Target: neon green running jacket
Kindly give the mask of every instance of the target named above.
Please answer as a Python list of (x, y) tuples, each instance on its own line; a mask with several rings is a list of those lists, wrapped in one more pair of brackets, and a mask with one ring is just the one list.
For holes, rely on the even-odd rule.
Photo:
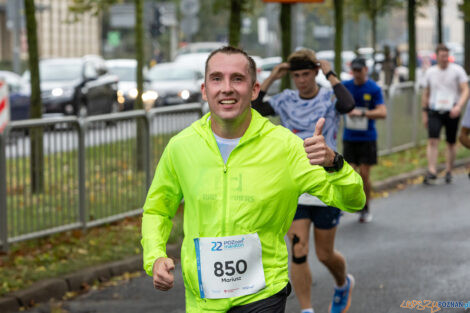
[[(247, 130), (225, 164), (220, 153), (210, 125), (210, 112), (171, 139), (160, 160), (144, 206), (142, 225), (142, 242), (144, 257), (144, 270), (151, 276), (154, 261), (160, 257), (166, 257), (166, 245), (172, 226), (172, 218), (184, 196), (184, 238), (181, 251), (182, 270), (186, 293), (186, 312), (225, 312), (233, 306), (242, 305), (269, 297), (284, 288), (288, 282), (288, 254), (284, 238), (293, 220), (299, 195), (306, 192), (316, 196), (326, 204), (348, 212), (362, 209), (365, 203), (362, 179), (346, 162), (341, 170), (335, 173), (327, 173), (323, 167), (310, 165), (301, 139), (282, 126), (276, 126), (252, 109), (252, 120)], [(194, 238), (228, 236), (255, 233), (259, 235), (262, 247), (262, 258), (266, 287), (255, 294), (225, 299), (200, 299)]]

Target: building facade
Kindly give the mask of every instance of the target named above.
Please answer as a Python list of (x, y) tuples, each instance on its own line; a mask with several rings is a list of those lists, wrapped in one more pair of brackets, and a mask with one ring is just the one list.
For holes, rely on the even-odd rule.
[[(69, 57), (79, 57), (88, 54), (100, 54), (101, 48), (101, 21), (100, 17), (94, 16), (90, 13), (83, 14), (78, 21), (73, 21), (73, 17), (67, 8), (71, 0), (35, 0), (38, 37), (39, 54), (40, 58)], [(14, 45), (12, 24), (8, 17), (7, 10), (9, 0), (0, 0), (0, 42), (2, 43), (0, 47), (0, 61), (11, 61), (13, 58)], [(26, 32), (24, 28), (24, 17), (22, 17), (23, 21), (18, 33), (21, 59), (27, 59)]]

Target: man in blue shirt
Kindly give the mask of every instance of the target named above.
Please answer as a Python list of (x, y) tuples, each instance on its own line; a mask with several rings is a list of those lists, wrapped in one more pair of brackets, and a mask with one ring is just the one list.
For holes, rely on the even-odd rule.
[(355, 108), (345, 116), (345, 125), (343, 139), (344, 158), (360, 173), (364, 183), (364, 189), (366, 196), (366, 204), (364, 208), (360, 213), (359, 221), (363, 223), (370, 222), (372, 219), (369, 209), (369, 203), (371, 190), (370, 173), (371, 166), (377, 164), (377, 133), (375, 125), (375, 120), (385, 118), (387, 113), (381, 89), (374, 81), (368, 78), (368, 70), (365, 60), (361, 58), (357, 58), (352, 61), (351, 66), (353, 74), (353, 79), (348, 81), (342, 82), (353, 96), (356, 104)]

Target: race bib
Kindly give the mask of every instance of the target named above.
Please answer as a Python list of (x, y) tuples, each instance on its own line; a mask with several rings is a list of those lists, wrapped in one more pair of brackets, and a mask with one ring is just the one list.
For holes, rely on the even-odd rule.
[(435, 105), (433, 109), (437, 111), (449, 111), (453, 108), (454, 104), (454, 96), (452, 93), (443, 91), (438, 91), (436, 92), (435, 101)]
[(223, 237), (206, 237), (194, 239), (196, 252), (198, 274), (200, 295), (201, 298), (216, 299), (235, 297), (252, 294), (257, 292), (265, 287), (265, 280), (262, 262), (262, 248), (258, 233)]
[[(346, 125), (345, 125), (347, 129), (364, 131), (368, 130), (368, 118), (364, 116), (358, 116), (350, 117), (350, 116), (346, 114), (346, 120), (345, 118)], [(365, 113), (366, 108), (361, 108), (356, 107), (357, 110), (364, 111)]]

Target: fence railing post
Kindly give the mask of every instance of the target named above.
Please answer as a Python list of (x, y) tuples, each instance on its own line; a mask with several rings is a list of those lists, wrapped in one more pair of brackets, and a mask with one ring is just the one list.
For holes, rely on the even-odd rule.
[(7, 138), (4, 134), (0, 133), (0, 239), (2, 244), (0, 250), (4, 252), (8, 252), (8, 236), (7, 201), (7, 197), (6, 174), (6, 140)]
[(151, 128), (151, 123), (149, 115), (146, 113), (143, 117), (143, 124), (144, 122), (143, 129), (145, 130), (142, 134), (144, 138), (143, 139), (144, 144), (145, 142), (144, 153), (144, 167), (145, 173), (146, 185), (147, 189), (144, 195), (145, 198), (148, 188), (149, 189), (151, 182), (153, 173), (151, 173), (151, 166), (150, 162), (151, 158), (151, 153), (152, 149), (151, 147), (152, 143), (151, 136), (151, 131), (150, 126)]
[(85, 139), (87, 132), (87, 122), (79, 119), (78, 124), (78, 174), (79, 202), (79, 219), (83, 230), (86, 230), (87, 224), (87, 208), (86, 185), (86, 161), (85, 163), (86, 155)]
[(418, 98), (419, 87), (415, 86), (414, 85), (411, 89), (412, 93), (411, 98), (412, 104), (411, 102), (412, 110), (412, 119), (413, 123), (412, 136), (412, 141), (415, 148), (419, 145), (418, 132), (419, 127), (421, 127), (421, 121), (419, 120), (418, 107), (421, 109), (421, 104), (416, 102), (419, 97)]
[(392, 140), (393, 136), (392, 129), (394, 124), (393, 123), (394, 101), (391, 100), (395, 97), (393, 97), (393, 93), (388, 88), (388, 97), (386, 105), (387, 107), (387, 114), (385, 124), (386, 122), (386, 148), (387, 154), (391, 153), (392, 149)]

